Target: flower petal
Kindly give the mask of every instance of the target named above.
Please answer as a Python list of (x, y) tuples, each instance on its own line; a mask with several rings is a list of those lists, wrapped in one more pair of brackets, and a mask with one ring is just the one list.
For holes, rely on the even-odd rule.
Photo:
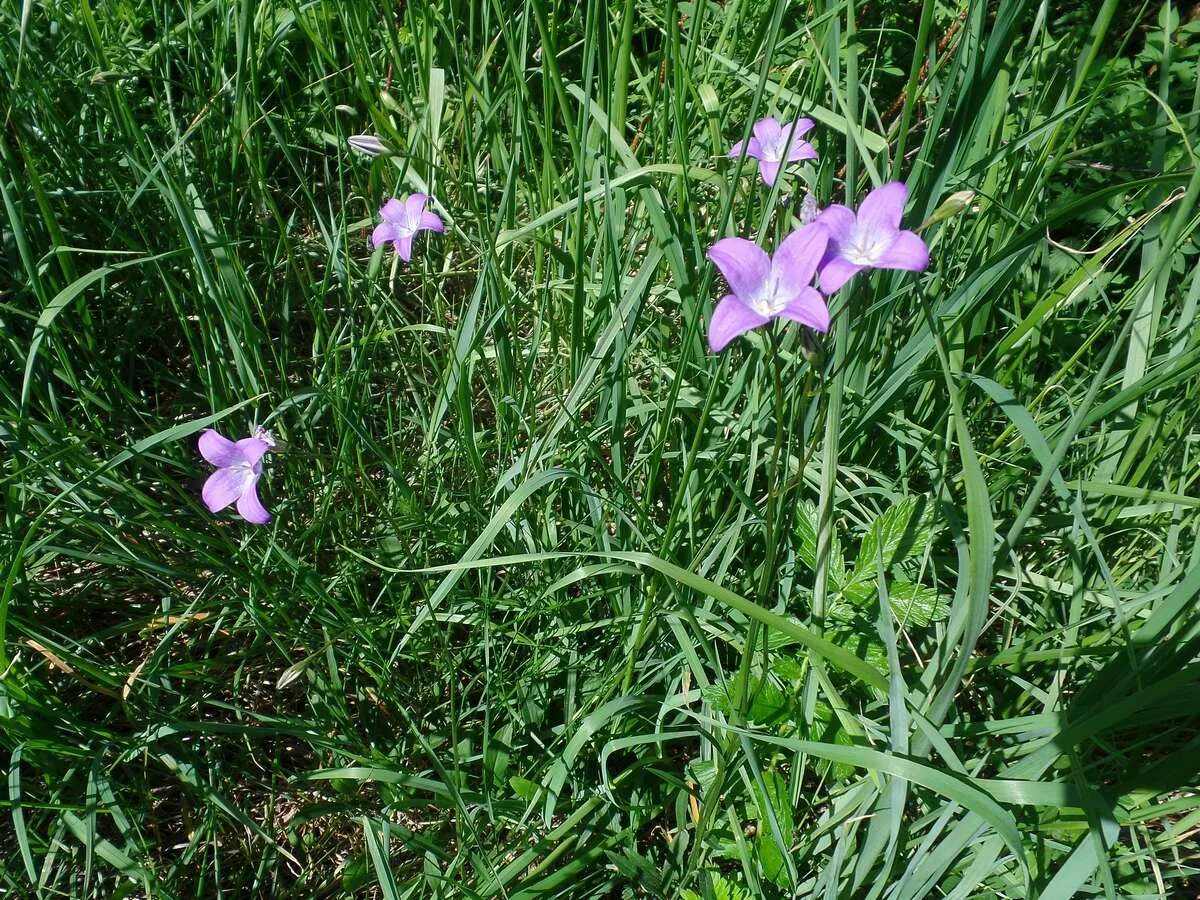
[(735, 295), (749, 297), (758, 291), (770, 273), (770, 260), (767, 253), (752, 242), (739, 237), (730, 237), (718, 241), (709, 249), (708, 255), (723, 275)]
[(788, 152), (787, 159), (790, 163), (803, 160), (814, 160), (818, 158), (818, 155), (814, 148), (808, 142), (801, 140), (796, 140)]
[(413, 235), (403, 235), (396, 238), (394, 245), (401, 259), (407, 263), (411, 261)]
[(760, 143), (760, 144), (767, 145), (775, 143), (779, 141), (781, 137), (783, 129), (779, 122), (773, 117), (767, 117), (757, 121), (753, 127), (753, 133)]
[(710, 347), (715, 352), (720, 352), (733, 339), (749, 330), (767, 324), (771, 319), (759, 314), (731, 295), (728, 295), (717, 304), (709, 325), (708, 334)]
[(816, 221), (824, 225), (828, 229), (832, 242), (843, 242), (847, 240), (855, 224), (856, 220), (854, 213), (844, 205), (832, 204), (817, 215)]
[(418, 229), (430, 230), (439, 233), (444, 232), (444, 224), (441, 218), (434, 213), (425, 211), (421, 213), (418, 225)]
[(765, 184), (769, 186), (773, 186), (778, 176), (780, 169), (780, 163), (766, 160), (760, 160), (760, 174)]
[(915, 232), (905, 230), (899, 232), (894, 242), (880, 257), (875, 263), (875, 267), (899, 269), (914, 271), (922, 271), (928, 266), (929, 260), (928, 249), (924, 242)]
[(270, 521), (271, 516), (262, 504), (257, 494), (257, 486), (258, 478), (256, 477), (250, 483), (237, 501), (237, 511), (247, 521), (253, 524), (265, 524)]
[(255, 437), (238, 440), (235, 446), (241, 459), (253, 466), (257, 466), (264, 454), (270, 449), (271, 445), (263, 439)]
[(784, 126), (784, 130), (789, 130), (794, 126), (793, 134), (795, 138), (805, 135), (815, 127), (815, 123), (811, 118), (805, 117), (799, 117), (794, 123)]
[(821, 292), (827, 296), (831, 295), (842, 287), (851, 277), (865, 267), (852, 263), (839, 256), (833, 256), (821, 269), (818, 276), (818, 286)]
[(199, 438), (198, 445), (199, 450), (204, 459), (215, 466), (229, 466), (239, 461), (235, 443), (221, 435), (213, 429), (206, 429)]
[[(756, 137), (752, 137), (744, 143), (744, 158), (761, 159), (763, 154), (761, 142)], [(743, 142), (739, 140), (729, 154), (730, 158), (739, 158), (742, 156)]]
[(403, 214), (404, 207), (400, 200), (391, 197), (380, 210), (379, 214), (384, 220), (393, 224), (397, 224), (400, 220)]
[(428, 201), (428, 195), (417, 193), (408, 196), (404, 201), (408, 221), (415, 222), (419, 220), (420, 216)]
[(780, 312), (780, 316), (800, 323), (820, 332), (827, 332), (830, 325), (830, 316), (828, 307), (823, 297), (817, 291), (810, 287), (805, 287), (797, 297), (793, 300)]
[(254, 477), (245, 468), (220, 468), (209, 476), (202, 488), (202, 499), (210, 512), (216, 513), (230, 505), (241, 497), (249, 480)]
[(907, 198), (907, 186), (901, 182), (890, 182), (870, 192), (863, 200), (857, 213), (857, 220), (860, 227), (872, 233), (882, 232), (893, 233), (898, 230)]
[(808, 287), (825, 252), (830, 234), (824, 225), (815, 222), (794, 231), (780, 243), (772, 260), (772, 270), (781, 286), (787, 289), (789, 293), (797, 293), (803, 288)]
[(386, 220), (377, 225), (373, 231), (371, 238), (372, 247), (376, 248), (396, 238), (396, 233), (394, 225)]

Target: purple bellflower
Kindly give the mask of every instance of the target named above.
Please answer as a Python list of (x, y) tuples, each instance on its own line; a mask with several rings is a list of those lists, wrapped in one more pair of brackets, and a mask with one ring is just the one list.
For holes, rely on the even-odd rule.
[(819, 277), (819, 288), (826, 296), (834, 293), (859, 271), (869, 268), (885, 268), (922, 271), (929, 265), (928, 248), (917, 233), (899, 228), (907, 197), (907, 186), (900, 182), (890, 182), (869, 193), (863, 200), (856, 214), (845, 206), (834, 204), (822, 211), (816, 221), (828, 227), (830, 239)]
[(728, 154), (730, 158), (739, 158), (743, 155), (759, 160), (760, 175), (767, 186), (773, 186), (782, 166), (792, 162), (817, 159), (817, 154), (811, 144), (799, 138), (815, 127), (815, 123), (809, 118), (801, 118), (792, 123), (781, 124), (773, 117), (766, 117), (753, 125), (753, 135), (747, 142), (737, 141)]
[(413, 239), (420, 230), (429, 230), (439, 233), (444, 232), (444, 225), (440, 217), (424, 209), (429, 199), (426, 194), (411, 194), (403, 200), (393, 198), (388, 200), (380, 210), (380, 215), (383, 221), (375, 227), (371, 238), (373, 247), (377, 248), (388, 241), (393, 242), (399, 255), (406, 263), (411, 260)]
[(202, 498), (209, 511), (216, 513), (236, 502), (238, 513), (251, 524), (265, 524), (272, 518), (257, 496), (257, 485), (262, 473), (262, 456), (275, 445), (269, 432), (260, 431), (258, 436), (246, 438), (233, 442), (212, 429), (206, 429), (200, 436), (199, 449), (205, 460), (219, 468), (207, 478), (202, 490)]
[(709, 344), (714, 352), (719, 352), (735, 337), (780, 317), (793, 320), (821, 332), (827, 331), (830, 323), (829, 311), (823, 297), (810, 286), (818, 265), (826, 251), (829, 234), (822, 224), (814, 222), (795, 231), (780, 243), (773, 258), (751, 241), (735, 237), (719, 240), (710, 248), (708, 255), (728, 282), (731, 292), (718, 303), (709, 326)]

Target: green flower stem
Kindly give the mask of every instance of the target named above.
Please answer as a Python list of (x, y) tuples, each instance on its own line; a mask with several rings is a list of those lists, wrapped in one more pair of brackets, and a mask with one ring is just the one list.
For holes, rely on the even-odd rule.
[[(772, 451), (768, 460), (766, 509), (764, 515), (765, 553), (758, 586), (758, 600), (765, 606), (772, 606), (769, 600), (776, 591), (777, 575), (779, 499), (786, 489), (786, 468), (780, 465), (787, 423), (782, 357), (779, 351), (779, 337), (772, 328), (768, 333), (768, 363), (772, 378), (773, 409), (776, 428)], [(714, 799), (703, 805), (693, 845), (696, 849), (690, 856), (687, 873), (694, 871), (702, 855), (703, 837), (722, 808), (715, 798), (720, 798), (729, 770), (728, 763), (739, 740), (736, 732), (731, 731), (725, 734), (712, 785), (705, 795)], [(734, 726), (743, 726), (752, 697), (750, 686), (753, 654), (759, 641), (759, 623), (751, 618), (748, 624), (739, 667), (735, 680), (730, 717)]]
[[(784, 487), (780, 464), (786, 426), (786, 408), (782, 372), (783, 362), (779, 352), (777, 333), (773, 329), (769, 334), (768, 364), (771, 372), (775, 428), (773, 447), (768, 463), (767, 480), (768, 487), (763, 527), (765, 547), (763, 564), (760, 574), (757, 596), (763, 605), (770, 608), (777, 581), (778, 530), (777, 523), (779, 508), (778, 499)], [(733, 707), (736, 725), (744, 724), (751, 697), (749, 688), (752, 658), (758, 640), (759, 622), (750, 619), (735, 687)]]
[[(829, 590), (830, 554), (834, 536), (834, 510), (840, 443), (840, 425), (845, 378), (845, 364), (848, 342), (847, 320), (845, 315), (837, 315), (832, 325), (834, 336), (833, 377), (827, 392), (825, 431), (822, 453), (822, 470), (818, 509), (816, 563), (811, 611), (811, 624), (818, 634), (822, 632)], [(809, 682), (805, 705), (806, 720), (810, 721), (815, 702), (817, 683), (815, 679)]]

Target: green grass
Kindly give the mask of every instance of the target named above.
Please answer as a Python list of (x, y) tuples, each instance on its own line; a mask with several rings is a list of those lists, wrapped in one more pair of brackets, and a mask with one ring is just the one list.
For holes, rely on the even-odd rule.
[[(359, 3), (0, 2), (0, 359), (0, 549), (0, 890), (17, 897), (673, 897), (953, 898), (1188, 897), (1200, 892), (1200, 390), (1199, 30), (1188, 4), (801, 0)], [(928, 225), (929, 271), (860, 276), (834, 298), (831, 335), (807, 342), (795, 326), (759, 331), (714, 356), (703, 341), (720, 284), (704, 252), (728, 233), (777, 242), (809, 189), (822, 205), (856, 198), (888, 178), (907, 180), (914, 226), (958, 192), (973, 192), (965, 207)], [(261, 484), (274, 521), (258, 529), (201, 506), (200, 430), (243, 436), (255, 422), (280, 436)], [(811, 114), (820, 161), (797, 167), (774, 193), (724, 154), (757, 117)], [(448, 222), (445, 235), (420, 237), (411, 267), (367, 243), (383, 199), (428, 188)], [(354, 133), (376, 134), (397, 152), (373, 159), (348, 148)]]

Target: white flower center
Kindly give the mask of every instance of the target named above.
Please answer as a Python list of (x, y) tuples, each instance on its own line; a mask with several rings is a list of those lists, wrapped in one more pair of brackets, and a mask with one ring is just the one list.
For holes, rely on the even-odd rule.
[(399, 216), (394, 227), (401, 236), (410, 237), (416, 234), (419, 229), (420, 215), (420, 211), (414, 212), (410, 211), (409, 207), (405, 204), (403, 210)]
[(783, 159), (787, 142), (787, 130), (785, 129), (774, 141), (761, 143), (762, 155), (763, 161), (777, 163)]
[(856, 224), (851, 230), (849, 237), (843, 244), (840, 253), (843, 258), (856, 265), (873, 266), (889, 248), (893, 242), (893, 235), (874, 229), (868, 229)]
[(228, 470), (236, 476), (238, 487), (237, 489), (239, 494), (244, 494), (249, 488), (254, 481), (256, 475), (255, 468), (247, 461), (243, 460), (235, 463), (229, 466)]
[(767, 317), (775, 317), (789, 304), (790, 296), (773, 267), (766, 279), (751, 296), (744, 298), (744, 302), (760, 315)]

